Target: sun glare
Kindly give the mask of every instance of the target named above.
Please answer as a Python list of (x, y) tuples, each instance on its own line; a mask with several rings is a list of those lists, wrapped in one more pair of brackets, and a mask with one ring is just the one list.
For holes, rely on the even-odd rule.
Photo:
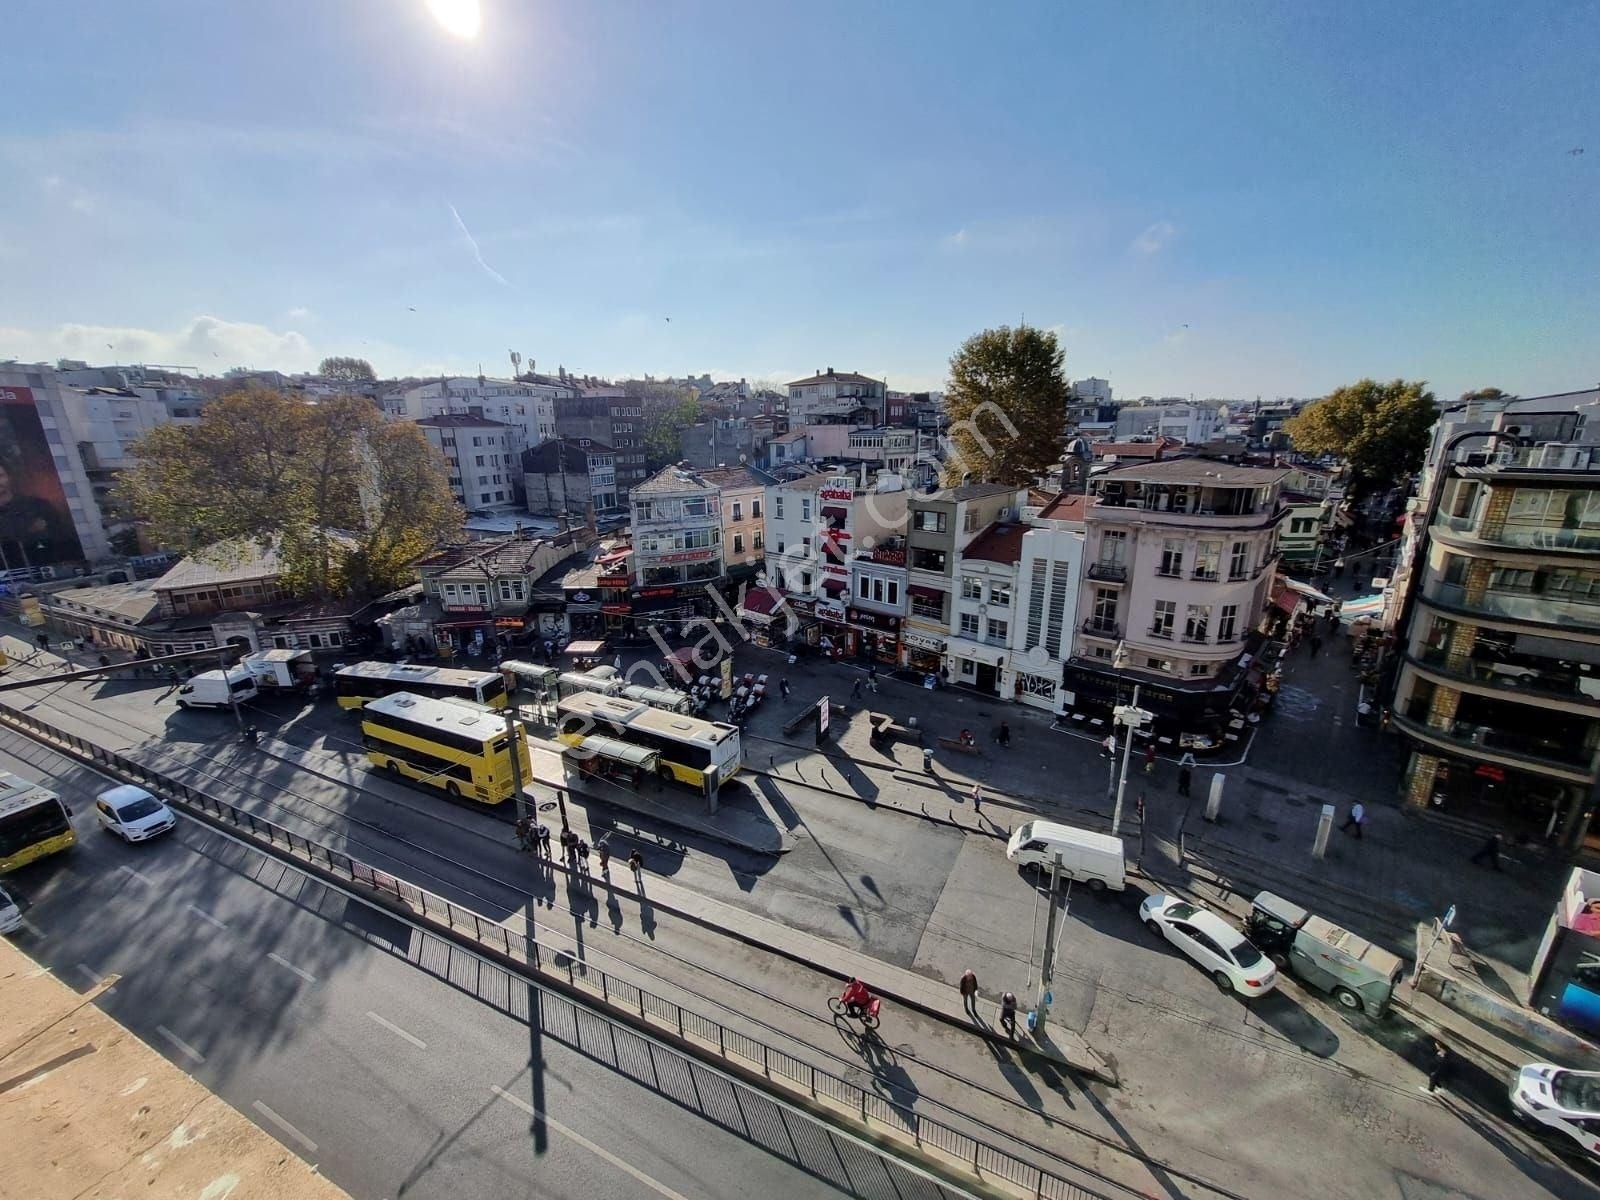
[(464, 39), (475, 38), (479, 31), (481, 22), (480, 0), (426, 0), (428, 10), (441, 27), (451, 34)]

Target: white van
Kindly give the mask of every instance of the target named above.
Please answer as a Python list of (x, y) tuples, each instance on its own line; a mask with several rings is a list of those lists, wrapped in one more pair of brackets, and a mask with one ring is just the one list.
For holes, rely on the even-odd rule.
[(1059, 857), (1062, 876), (1084, 883), (1093, 891), (1124, 890), (1126, 873), (1123, 844), (1120, 838), (1049, 821), (1035, 820), (1024, 823), (1015, 830), (1007, 846), (1007, 859), (1019, 865), (1047, 871)]
[(244, 667), (236, 667), (227, 671), (211, 670), (196, 675), (179, 689), (176, 702), (180, 708), (207, 707), (226, 708), (236, 701), (243, 702), (253, 699), (258, 695), (258, 684), (252, 671)]

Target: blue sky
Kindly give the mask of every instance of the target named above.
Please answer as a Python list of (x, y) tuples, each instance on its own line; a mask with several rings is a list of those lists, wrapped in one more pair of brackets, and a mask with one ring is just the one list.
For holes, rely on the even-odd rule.
[(1108, 375), (1121, 395), (1310, 396), (1364, 375), (1428, 378), (1442, 396), (1489, 384), (1526, 395), (1595, 385), (1600, 368), (1600, 8), (1585, 2), (1451, 5), (760, 3), (484, 0), (476, 39), (446, 33), (421, 0), (275, 0), (270, 4), (11, 0), (6, 105), (0, 108), (0, 355), (304, 369), (329, 352), (365, 355), (384, 374), (508, 368), (508, 348), (550, 369), (788, 379), (826, 365), (888, 377), (891, 387), (938, 387), (952, 349), (980, 327), (1023, 320), (1061, 333), (1069, 376)]

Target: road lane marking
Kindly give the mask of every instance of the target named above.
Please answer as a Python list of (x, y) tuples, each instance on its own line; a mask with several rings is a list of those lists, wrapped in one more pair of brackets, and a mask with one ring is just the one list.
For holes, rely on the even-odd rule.
[(318, 981), (313, 974), (301, 968), (274, 952), (269, 952), (268, 958), (288, 970), (294, 973), (308, 983), (314, 984)]
[(195, 1049), (162, 1024), (155, 1027), (157, 1033), (193, 1063), (198, 1064), (204, 1063), (205, 1056)]
[(25, 930), (32, 936), (38, 939), (43, 939), (45, 936), (43, 930), (26, 917), (21, 920), (21, 927)]
[(147, 885), (153, 885), (153, 880), (132, 866), (123, 865), (118, 868), (119, 872), (124, 872), (143, 883)]
[(373, 1011), (369, 1011), (365, 1014), (377, 1024), (410, 1043), (419, 1049), (426, 1049), (427, 1045), (423, 1040), (417, 1037)]
[(594, 1142), (536, 1109), (529, 1102), (493, 1084), (491, 1090), (496, 1096), (513, 1104), (531, 1117), (542, 1120), (546, 1125), (643, 1184), (649, 1187), (668, 1200), (687, 1200), (682, 1194), (649, 1176)]
[(280, 1129), (283, 1133), (303, 1147), (309, 1154), (317, 1153), (317, 1144), (268, 1106), (260, 1101), (254, 1101), (252, 1107), (265, 1118)]
[[(105, 975), (84, 963), (77, 963), (75, 969), (80, 972), (89, 980), (91, 987), (98, 986)], [(107, 989), (107, 994), (116, 989)]]
[(186, 908), (197, 917), (220, 930), (226, 931), (228, 928), (226, 924), (197, 906), (191, 903), (186, 904)]

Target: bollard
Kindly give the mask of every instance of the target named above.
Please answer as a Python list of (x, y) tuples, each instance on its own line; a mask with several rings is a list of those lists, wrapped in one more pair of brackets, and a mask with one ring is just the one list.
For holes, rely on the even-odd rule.
[(1219, 773), (1212, 776), (1204, 814), (1204, 819), (1208, 822), (1214, 822), (1218, 819), (1226, 778), (1224, 774)]
[(1336, 812), (1334, 805), (1323, 804), (1318, 821), (1312, 849), (1313, 858), (1324, 859)]

